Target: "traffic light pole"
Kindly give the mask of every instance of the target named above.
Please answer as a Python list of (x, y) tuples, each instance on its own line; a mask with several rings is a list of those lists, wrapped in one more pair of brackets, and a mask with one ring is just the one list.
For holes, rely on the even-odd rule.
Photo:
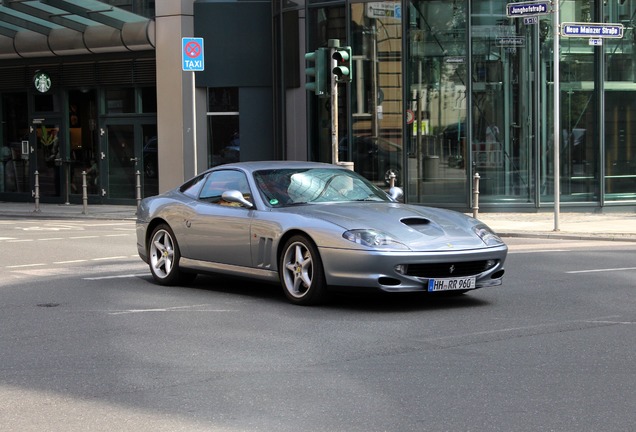
[(330, 102), (331, 100), (331, 136), (332, 158), (332, 163), (336, 165), (339, 164), (338, 139), (338, 83), (335, 75), (333, 71), (337, 64), (336, 60), (334, 58), (334, 54), (339, 46), (339, 40), (335, 39), (330, 39), (328, 42), (329, 50), (329, 60), (330, 64), (329, 71), (331, 71), (330, 75), (331, 95)]

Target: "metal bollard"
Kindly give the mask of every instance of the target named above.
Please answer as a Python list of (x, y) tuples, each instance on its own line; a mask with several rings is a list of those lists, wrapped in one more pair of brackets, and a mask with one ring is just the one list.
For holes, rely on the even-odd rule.
[(137, 208), (139, 208), (141, 201), (141, 187), (140, 172), (138, 169), (136, 172), (136, 194)]
[(82, 214), (87, 214), (87, 205), (88, 201), (87, 190), (87, 175), (86, 171), (82, 171), (82, 197), (83, 209)]
[(475, 173), (473, 177), (473, 218), (477, 218), (478, 217), (479, 205), (479, 185), (480, 177), (479, 173)]
[(39, 201), (40, 201), (39, 182), (39, 172), (36, 170), (34, 173), (35, 178), (34, 181), (34, 190), (33, 195), (35, 199), (35, 207), (34, 212), (40, 212)]

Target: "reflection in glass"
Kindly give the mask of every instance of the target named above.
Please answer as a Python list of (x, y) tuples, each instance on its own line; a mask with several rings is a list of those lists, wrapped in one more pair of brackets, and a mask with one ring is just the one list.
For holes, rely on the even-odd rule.
[(466, 3), (461, 1), (447, 2), (413, 1), (409, 7), (408, 54), (408, 93), (410, 97), (407, 114), (408, 134), (407, 138), (408, 164), (408, 188), (409, 200), (416, 202), (448, 202), (465, 203), (466, 168), (468, 157), (466, 140), (467, 70), (468, 62), (465, 44), (466, 38)]
[(132, 125), (110, 125), (107, 127), (108, 139), (108, 193), (110, 198), (119, 198), (134, 199), (136, 196), (136, 180), (135, 175), (136, 161), (133, 144), (134, 144), (134, 129)]
[(373, 7), (381, 3), (365, 4), (351, 5), (353, 76), (351, 87), (352, 120), (351, 129), (351, 144), (345, 130), (339, 135), (344, 137), (339, 143), (341, 161), (349, 160), (353, 162), (355, 171), (361, 174), (378, 185), (387, 186), (393, 176), (396, 185), (403, 184), (403, 142), (402, 121), (403, 117), (402, 96), (402, 42), (402, 20), (395, 16), (394, 9), (382, 15), (377, 13)]

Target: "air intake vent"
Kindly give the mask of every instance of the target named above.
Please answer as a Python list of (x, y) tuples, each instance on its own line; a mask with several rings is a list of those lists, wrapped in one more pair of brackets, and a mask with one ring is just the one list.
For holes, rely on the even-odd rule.
[(416, 227), (431, 224), (430, 220), (422, 218), (405, 218), (407, 219), (402, 219), (401, 222), (406, 225), (412, 227)]

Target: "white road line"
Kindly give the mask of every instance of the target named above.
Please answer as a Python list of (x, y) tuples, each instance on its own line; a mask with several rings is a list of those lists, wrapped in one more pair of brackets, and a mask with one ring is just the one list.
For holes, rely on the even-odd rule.
[(235, 309), (195, 309), (209, 306), (211, 305), (204, 304), (202, 305), (197, 305), (177, 307), (161, 308), (135, 309), (126, 310), (114, 312), (109, 312), (108, 315), (117, 315), (137, 313), (158, 312), (239, 312)]
[(553, 250), (547, 249), (545, 250), (509, 250), (509, 254), (530, 253), (540, 253), (559, 252), (570, 252), (570, 250)]
[(86, 262), (89, 260), (85, 259), (81, 259), (77, 260), (73, 260), (63, 261), (53, 262), (53, 264), (66, 264), (77, 263)]
[(565, 273), (570, 274), (591, 273), (607, 272), (622, 271), (631, 271), (636, 270), (636, 267), (629, 267), (625, 268), (617, 268), (595, 269), (586, 270), (574, 271), (568, 271)]
[(25, 268), (29, 267), (42, 266), (47, 265), (44, 263), (36, 263), (32, 264), (28, 264), (18, 265), (7, 266), (6, 268)]
[(124, 259), (129, 258), (126, 256), (116, 256), (112, 257), (106, 257), (96, 258), (92, 258), (91, 261), (98, 261), (111, 260)]
[(133, 278), (147, 276), (146, 272), (143, 274), (133, 274), (119, 275), (115, 275), (96, 277), (91, 277), (81, 278), (84, 280), (89, 280), (93, 281), (102, 280), (114, 279), (129, 278)]
[(69, 239), (84, 239), (95, 238), (99, 238), (99, 236), (76, 236), (74, 237), (69, 237)]
[(38, 241), (42, 241), (59, 240), (64, 240), (64, 238), (57, 237), (59, 238), (47, 238), (37, 239)]
[(105, 235), (105, 237), (123, 237), (131, 235), (126, 233), (125, 233), (123, 234), (115, 234)]
[(35, 240), (31, 239), (18, 239), (14, 240), (11, 240), (7, 241), (8, 243), (25, 242), (32, 242)]

